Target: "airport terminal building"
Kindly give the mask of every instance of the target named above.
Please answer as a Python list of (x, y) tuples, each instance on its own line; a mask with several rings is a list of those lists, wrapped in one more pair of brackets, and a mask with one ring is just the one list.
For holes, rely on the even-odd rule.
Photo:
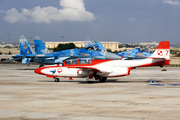
[[(53, 48), (58, 46), (58, 44), (75, 43), (74, 44), (76, 45), (74, 46), (80, 47), (84, 47), (85, 46), (85, 42), (83, 41), (71, 41), (69, 42), (45, 42), (46, 47), (49, 48)], [(118, 48), (119, 42), (101, 42), (105, 49), (111, 49), (113, 51), (120, 49)]]

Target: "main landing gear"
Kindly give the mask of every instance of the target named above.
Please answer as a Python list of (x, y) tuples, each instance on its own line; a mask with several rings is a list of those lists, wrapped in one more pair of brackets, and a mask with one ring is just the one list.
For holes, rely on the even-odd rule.
[(94, 81), (86, 81), (89, 83), (94, 83)]
[(98, 81), (102, 82), (106, 82), (107, 78), (108, 77), (103, 77), (98, 79), (100, 80)]
[(56, 77), (52, 78), (56, 81), (54, 82), (59, 82), (60, 81), (58, 77)]
[(101, 76), (96, 74), (98, 73), (94, 72), (93, 75), (95, 79), (95, 80), (99, 80), (101, 82), (106, 82), (107, 78), (108, 77), (99, 77)]
[[(99, 80), (101, 82), (106, 82), (107, 78), (108, 77), (104, 77), (100, 78), (94, 80)], [(86, 81), (89, 83), (94, 83), (96, 81)]]

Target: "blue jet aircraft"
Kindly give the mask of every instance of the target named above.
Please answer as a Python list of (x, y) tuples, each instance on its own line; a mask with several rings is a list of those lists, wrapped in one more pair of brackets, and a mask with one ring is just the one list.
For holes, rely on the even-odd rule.
[(68, 59), (77, 59), (75, 58), (84, 59), (120, 59), (121, 57), (117, 55), (106, 51), (100, 42), (97, 41), (93, 43), (91, 43), (85, 46), (85, 48), (78, 49), (74, 49), (64, 50), (56, 52), (51, 52), (51, 54), (45, 46), (41, 39), (37, 36), (34, 41), (35, 48), (35, 52), (32, 48), (27, 40), (24, 36), (25, 35), (21, 35), (19, 38), (20, 51), (20, 55), (16, 55), (11, 57), (14, 58), (10, 60), (15, 60), (22, 61), (23, 64), (28, 64), (31, 62), (36, 62), (41, 64), (40, 67), (44, 65), (45, 64), (57, 64), (62, 63), (63, 60)]
[(153, 52), (145, 48), (137, 48), (127, 51), (116, 53), (117, 55), (122, 56), (123, 56), (123, 59), (128, 59), (126, 60), (131, 59), (144, 59), (151, 56)]

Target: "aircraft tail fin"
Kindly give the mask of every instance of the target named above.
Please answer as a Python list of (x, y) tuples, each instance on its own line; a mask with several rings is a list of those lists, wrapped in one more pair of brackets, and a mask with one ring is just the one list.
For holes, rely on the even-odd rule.
[(170, 42), (168, 41), (161, 41), (159, 45), (155, 51), (149, 58), (161, 58), (170, 59), (169, 54), (170, 56)]
[(47, 49), (45, 45), (42, 41), (39, 36), (37, 36), (34, 38), (35, 52), (38, 54), (43, 54), (50, 53), (48, 49)]
[(21, 55), (32, 54), (37, 54), (35, 52), (27, 40), (24, 35), (20, 35), (22, 36), (19, 36), (19, 40), (20, 52)]

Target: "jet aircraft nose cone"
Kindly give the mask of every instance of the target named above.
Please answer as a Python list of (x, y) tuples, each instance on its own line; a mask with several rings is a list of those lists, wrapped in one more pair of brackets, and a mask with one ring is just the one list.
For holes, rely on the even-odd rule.
[(121, 58), (121, 57), (113, 53), (107, 52), (105, 56), (106, 59), (117, 59), (117, 60)]
[(40, 74), (41, 74), (41, 68), (36, 68), (38, 69), (34, 70), (35, 73)]

